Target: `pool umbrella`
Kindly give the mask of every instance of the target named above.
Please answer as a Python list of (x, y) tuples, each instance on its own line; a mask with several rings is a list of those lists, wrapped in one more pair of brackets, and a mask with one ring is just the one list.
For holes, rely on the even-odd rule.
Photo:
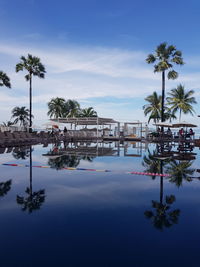
[(192, 127), (197, 127), (197, 125), (184, 121), (176, 123), (174, 123), (172, 125), (173, 128), (185, 127), (188, 128), (186, 127), (194, 128)]
[(43, 124), (43, 126), (45, 126), (47, 128), (59, 128), (60, 124), (61, 123), (50, 121), (48, 122)]
[(164, 122), (160, 122), (158, 123), (152, 124), (159, 127), (170, 127), (168, 128), (172, 127), (172, 124), (170, 123)]

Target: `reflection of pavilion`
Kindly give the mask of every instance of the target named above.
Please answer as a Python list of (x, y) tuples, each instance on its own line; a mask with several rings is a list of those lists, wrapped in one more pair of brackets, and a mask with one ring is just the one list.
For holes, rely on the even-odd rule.
[(104, 143), (90, 143), (90, 144), (82, 142), (78, 142), (80, 143), (69, 143), (68, 146), (60, 147), (55, 147), (47, 153), (42, 155), (50, 158), (68, 155), (75, 156), (97, 157), (100, 156), (119, 156), (120, 152), (120, 148), (117, 141), (113, 147), (112, 144), (108, 144), (106, 147)]

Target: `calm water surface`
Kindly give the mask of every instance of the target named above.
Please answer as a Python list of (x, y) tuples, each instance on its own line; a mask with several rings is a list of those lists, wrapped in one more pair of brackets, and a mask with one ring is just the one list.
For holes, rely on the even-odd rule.
[[(165, 152), (154, 145), (137, 144), (133, 143), (119, 144), (115, 143), (101, 144), (87, 144), (75, 144), (69, 144), (64, 150), (64, 145), (55, 146), (50, 143), (46, 148), (41, 145), (32, 147), (31, 154), (29, 147), (25, 148), (1, 151), (0, 158), (0, 249), (1, 253), (0, 266), (18, 266), (22, 267), (37, 266), (137, 266), (200, 266), (199, 254), (200, 232), (200, 180), (198, 179), (200, 166), (198, 157), (199, 149), (187, 149), (187, 153), (178, 154), (177, 147), (165, 148)], [(141, 171), (165, 173), (171, 174), (170, 178), (163, 177), (127, 174), (128, 171)], [(97, 169), (103, 172), (80, 170), (63, 170), (63, 167), (72, 167), (86, 169)], [(4, 163), (14, 163), (22, 166), (5, 166)], [(39, 168), (33, 166), (48, 166), (52, 168)]]

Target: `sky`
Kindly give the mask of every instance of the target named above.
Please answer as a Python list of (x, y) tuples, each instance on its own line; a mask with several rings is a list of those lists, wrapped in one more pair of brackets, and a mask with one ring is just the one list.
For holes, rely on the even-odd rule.
[(0, 0), (0, 20), (1, 24), (0, 45), (0, 70), (6, 72), (11, 79), (12, 89), (0, 87), (0, 123), (10, 120), (12, 109), (16, 106), (24, 106), (29, 107), (29, 87), (24, 78), (25, 72), (15, 73), (15, 65), (20, 61), (20, 57), (29, 53), (40, 58), (46, 69), (45, 79), (33, 78), (33, 103), (34, 125), (40, 125), (47, 120), (47, 104), (53, 97), (62, 97), (66, 99), (77, 99), (83, 108), (91, 106), (97, 111), (99, 116), (112, 118), (122, 121), (134, 121), (139, 120), (144, 122), (149, 119), (144, 116), (143, 107), (146, 103), (144, 99), (154, 91), (161, 93), (161, 73), (155, 74), (152, 65), (148, 65), (145, 61), (148, 54), (154, 52), (156, 46), (163, 42), (175, 45), (177, 49), (182, 51), (185, 65), (180, 67), (174, 67), (179, 74), (179, 78), (174, 81), (166, 80), (166, 93), (179, 84), (183, 84), (187, 90), (193, 89), (198, 103), (194, 108), (196, 112), (193, 117), (188, 115), (181, 118), (194, 123), (200, 124), (200, 120), (197, 116), (200, 112), (200, 37), (199, 33), (200, 23), (200, 1), (196, 0), (171, 0), (165, 1), (147, 0), (50, 0)]

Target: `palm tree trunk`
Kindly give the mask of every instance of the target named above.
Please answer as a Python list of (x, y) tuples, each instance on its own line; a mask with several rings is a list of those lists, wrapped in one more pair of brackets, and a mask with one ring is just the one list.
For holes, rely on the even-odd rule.
[(30, 84), (29, 97), (30, 102), (29, 111), (29, 132), (32, 132), (32, 74), (30, 74), (30, 81), (29, 79)]
[(180, 123), (181, 120), (181, 110), (180, 108), (179, 120)]
[[(164, 122), (164, 107), (165, 93), (165, 71), (162, 71), (162, 96), (161, 111), (161, 122)], [(162, 130), (163, 132), (163, 128), (162, 126)]]

